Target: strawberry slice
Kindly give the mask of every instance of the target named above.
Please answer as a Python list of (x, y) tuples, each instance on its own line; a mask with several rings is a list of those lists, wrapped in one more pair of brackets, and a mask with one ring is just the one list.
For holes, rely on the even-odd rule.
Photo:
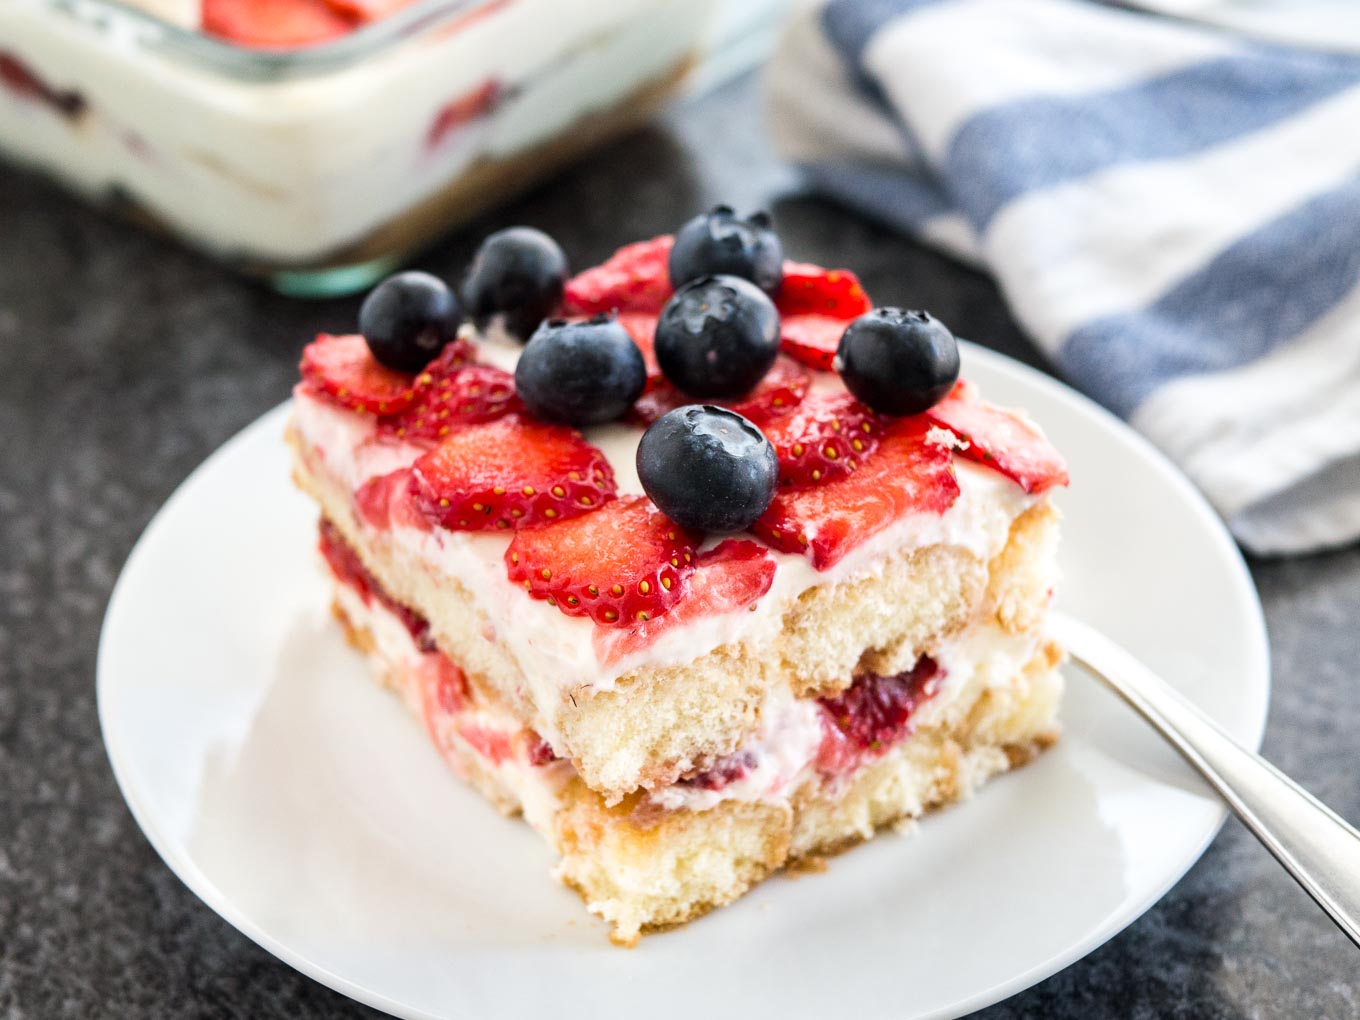
[(667, 613), (685, 594), (687, 579), (694, 569), (695, 547), (699, 537), (673, 523), (644, 496), (616, 499), (592, 513), (546, 527), (520, 530), (504, 554), (510, 581), (522, 584), (533, 598), (549, 602), (568, 616), (587, 616), (602, 627), (647, 621)]
[(343, 36), (358, 26), (356, 20), (338, 12), (323, 0), (203, 0), (201, 10), (202, 28), (205, 33), (228, 41), (253, 47), (284, 48), (308, 46)]
[(877, 448), (885, 428), (885, 420), (847, 392), (812, 394), (790, 413), (765, 426), (764, 431), (774, 447), (780, 463), (780, 484), (791, 487), (829, 482), (855, 471)]
[(321, 335), (303, 350), (300, 366), (301, 375), (313, 390), (338, 405), (357, 412), (384, 415), (398, 414), (410, 406), (415, 398), (415, 379), (411, 376), (383, 366), (372, 355), (362, 335)]
[(646, 389), (650, 390), (664, 381), (655, 353), (655, 332), (659, 316), (650, 313), (638, 312), (623, 312), (618, 314), (617, 320), (630, 335), (643, 354), (647, 375)]
[(751, 530), (776, 548), (789, 553), (805, 552), (819, 571), (831, 567), (857, 546), (902, 517), (915, 513), (944, 513), (960, 493), (949, 448), (928, 439), (928, 422), (918, 416), (891, 424), (874, 455), (866, 459), (858, 470), (836, 481), (812, 487), (780, 490)]
[(841, 338), (852, 319), (847, 319), (812, 313), (803, 313), (781, 317), (781, 347), (784, 352), (812, 368), (823, 371), (832, 371), (835, 355)]
[(850, 321), (871, 309), (871, 302), (856, 276), (847, 270), (825, 269), (814, 265), (786, 262), (784, 280), (777, 302), (781, 317), (781, 339), (783, 351), (817, 370), (830, 371), (839, 342)]
[(763, 379), (746, 396), (732, 400), (697, 401), (663, 379), (638, 399), (631, 413), (633, 419), (646, 426), (677, 407), (700, 402), (728, 408), (744, 416), (760, 426), (789, 413), (801, 403), (810, 388), (811, 376), (807, 369), (787, 357), (780, 356)]
[(436, 524), (454, 530), (509, 529), (566, 519), (595, 510), (615, 496), (614, 474), (603, 453), (585, 441), (577, 431), (508, 414), (493, 421), (467, 425), (457, 429), (413, 464), (409, 489), (417, 510)]
[(325, 2), (339, 14), (350, 17), (362, 23), (375, 21), (394, 13), (414, 2), (414, 0), (325, 0)]
[(1032, 422), (1012, 412), (978, 399), (975, 388), (960, 381), (951, 394), (925, 413), (932, 422), (951, 431), (968, 445), (959, 451), (962, 456), (997, 470), (1017, 483), (1028, 493), (1037, 494), (1055, 486), (1065, 486), (1070, 482), (1065, 460), (1043, 433)]
[(816, 759), (819, 770), (828, 775), (842, 774), (882, 755), (910, 734), (913, 728), (912, 717), (919, 707), (937, 693), (944, 681), (944, 670), (930, 657), (923, 655), (911, 669), (894, 676), (863, 674), (852, 685), (834, 697), (820, 699), (824, 735)]
[(422, 382), (429, 375), (429, 382), (418, 386), (413, 403), (404, 412), (381, 422), (380, 428), (399, 438), (414, 440), (436, 440), (448, 436), (455, 427), (471, 423), (490, 421), (523, 408), (515, 392), (513, 375), (492, 366), (473, 364), (435, 375), (428, 371), (419, 378)]
[(566, 283), (563, 302), (564, 311), (569, 315), (585, 315), (613, 311), (635, 311), (657, 314), (673, 292), (669, 277), (668, 259), (673, 240), (672, 235), (663, 235), (652, 239), (628, 245), (620, 249), (603, 264), (579, 273)]
[(776, 303), (781, 316), (813, 314), (847, 320), (852, 319), (872, 309), (872, 303), (856, 275), (846, 269), (827, 269), (815, 265), (785, 261), (784, 278)]
[(599, 663), (608, 665), (649, 647), (665, 632), (707, 616), (723, 614), (748, 608), (769, 591), (776, 572), (776, 564), (768, 550), (758, 543), (744, 539), (726, 539), (713, 549), (698, 555), (685, 596), (664, 616), (631, 626), (596, 630), (593, 643)]

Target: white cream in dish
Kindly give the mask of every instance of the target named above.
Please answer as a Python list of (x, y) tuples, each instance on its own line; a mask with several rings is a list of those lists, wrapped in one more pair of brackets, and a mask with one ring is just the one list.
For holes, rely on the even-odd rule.
[[(141, 5), (172, 23), (163, 27), (137, 23), (113, 6), (99, 18), (80, 17), (39, 0), (0, 3), (0, 50), (50, 88), (79, 97), (81, 109), (73, 115), (0, 83), (0, 150), (59, 177), (76, 189), (99, 198), (118, 191), (180, 235), (220, 254), (279, 266), (308, 265), (364, 240), (481, 165), (523, 154), (684, 66), (705, 41), (708, 5), (684, 0), (511, 0), (401, 43), (387, 45), (358, 61), (340, 62), (306, 77), (278, 78), (251, 51), (217, 43), (223, 62), (195, 58), (166, 33), (197, 24), (181, 0), (143, 0)], [(443, 109), (487, 85), (495, 82), (495, 107), (431, 144), (431, 129)]]

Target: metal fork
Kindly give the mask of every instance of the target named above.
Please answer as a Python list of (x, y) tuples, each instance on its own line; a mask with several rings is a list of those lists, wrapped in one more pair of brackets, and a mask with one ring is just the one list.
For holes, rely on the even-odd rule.
[(1066, 647), (1073, 660), (1103, 682), (1144, 717), (1219, 794), (1238, 817), (1356, 945), (1360, 947), (1360, 832), (1264, 759), (1240, 746), (1209, 718), (1134, 657), (1095, 628), (1066, 614), (1054, 613), (1050, 631)]

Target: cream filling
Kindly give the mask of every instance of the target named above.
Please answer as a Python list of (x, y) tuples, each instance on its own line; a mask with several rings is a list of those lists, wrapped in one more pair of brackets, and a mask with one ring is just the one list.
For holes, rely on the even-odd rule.
[[(450, 714), (427, 697), (422, 685), (431, 660), (441, 654), (421, 651), (403, 622), (376, 599), (366, 599), (350, 585), (336, 580), (334, 596), (351, 624), (368, 632), (374, 641), (373, 654), (397, 685), (397, 692), (409, 710), (424, 723), (435, 746), (456, 771), (463, 774), (463, 763), (452, 753), (456, 750), (477, 755), (483, 769), (493, 774), (500, 785), (517, 799), (525, 819), (542, 833), (551, 833), (561, 789), (575, 773), (570, 763), (562, 759), (538, 766), (529, 763), (518, 741), (524, 729), (510, 714), (481, 708), (467, 708)], [(511, 751), (495, 760), (487, 756), (463, 735), (472, 730), (502, 739)], [(324, 562), (321, 567), (334, 579)]]
[[(448, 714), (423, 695), (421, 678), (430, 658), (439, 654), (422, 652), (402, 622), (374, 598), (367, 601), (347, 583), (335, 583), (336, 598), (353, 625), (366, 629), (374, 639), (374, 655), (399, 683), (399, 692), (409, 709), (424, 722), (436, 745), (459, 772), (463, 764), (450, 752), (454, 749), (478, 755), (484, 769), (493, 774), (503, 790), (518, 800), (525, 818), (538, 830), (550, 835), (563, 787), (575, 773), (569, 762), (559, 760), (540, 766), (530, 764), (519, 745), (513, 743), (523, 729), (510, 714), (476, 707)], [(728, 800), (787, 804), (800, 786), (822, 779), (815, 762), (824, 734), (822, 709), (815, 699), (796, 699), (786, 687), (772, 691), (761, 712), (761, 728), (733, 754), (750, 757), (749, 771), (717, 791), (675, 783), (649, 793), (650, 803), (667, 810), (706, 811)], [(976, 622), (939, 645), (931, 654), (945, 671), (940, 688), (917, 708), (912, 718), (913, 728), (947, 723), (958, 710), (972, 704), (982, 691), (1010, 685), (1036, 653), (1041, 638), (1036, 633), (1010, 634), (990, 623)], [(501, 736), (515, 751), (494, 761), (461, 735), (470, 728)]]
[[(464, 532), (393, 525), (388, 537), (404, 551), (446, 577), (457, 578), (472, 597), (500, 642), (516, 660), (538, 704), (547, 708), (577, 689), (612, 690), (617, 679), (645, 666), (681, 665), (730, 643), (773, 639), (787, 610), (805, 590), (818, 585), (834, 584), (877, 574), (892, 554), (939, 544), (961, 547), (987, 561), (1005, 546), (1012, 522), (1034, 502), (1020, 487), (998, 473), (957, 458), (955, 468), (961, 491), (957, 500), (945, 514), (924, 513), (905, 516), (864, 542), (827, 571), (817, 571), (806, 557), (768, 550), (777, 567), (770, 590), (751, 607), (707, 616), (664, 629), (651, 644), (602, 666), (595, 643), (596, 625), (587, 618), (567, 616), (545, 602), (534, 599), (508, 579), (503, 557), (510, 539), (497, 532)], [(372, 419), (348, 413), (300, 392), (295, 399), (295, 423), (306, 445), (318, 452), (327, 471), (353, 491), (370, 478), (410, 464), (420, 451), (414, 446), (377, 439)], [(613, 466), (621, 493), (642, 493), (633, 464), (641, 429), (620, 425), (587, 430), (587, 438), (602, 450)]]
[[(738, 753), (752, 756), (751, 769), (740, 778), (716, 791), (676, 784), (653, 791), (651, 801), (667, 809), (707, 810), (726, 800), (787, 803), (797, 788), (819, 777), (814, 763), (824, 735), (822, 709), (814, 699), (796, 699), (785, 689), (774, 691), (762, 711), (762, 728)], [(913, 729), (945, 722), (960, 703), (972, 704), (983, 690), (1001, 688), (1011, 683), (1038, 651), (1040, 636), (1034, 633), (1009, 634), (992, 623), (975, 622), (930, 652), (945, 673), (939, 689), (916, 709), (910, 718)]]
[[(0, 2), (0, 50), (11, 52), (56, 89), (78, 91), (89, 105), (80, 118), (70, 119), (0, 86), (0, 145), (11, 156), (61, 176), (77, 189), (99, 197), (118, 187), (175, 231), (223, 254), (294, 264), (324, 258), (393, 221), (488, 160), (508, 159), (562, 135), (591, 114), (611, 107), (680, 64), (704, 44), (708, 20), (687, 0), (515, 0), (448, 29), (423, 32), (409, 42), (384, 46), (362, 59), (302, 78), (239, 77), (156, 44), (158, 35), (113, 12), (97, 24), (81, 23), (49, 2)], [(430, 128), (444, 106), (490, 82), (499, 83), (502, 98), (490, 113), (460, 126), (440, 145), (430, 146)], [(139, 5), (184, 27), (197, 25), (197, 13), (180, 0), (138, 0)], [(243, 48), (236, 63), (251, 65), (257, 58)]]

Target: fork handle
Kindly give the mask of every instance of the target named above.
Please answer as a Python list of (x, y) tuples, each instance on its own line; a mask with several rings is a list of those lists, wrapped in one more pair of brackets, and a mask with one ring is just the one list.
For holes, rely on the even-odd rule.
[(1071, 657), (1100, 679), (1145, 718), (1225, 800), (1230, 808), (1356, 945), (1360, 947), (1360, 832), (1263, 758), (1241, 747), (1210, 719), (1123, 648), (1092, 627), (1072, 617), (1055, 612), (1052, 623), (1053, 636), (1066, 645)]

